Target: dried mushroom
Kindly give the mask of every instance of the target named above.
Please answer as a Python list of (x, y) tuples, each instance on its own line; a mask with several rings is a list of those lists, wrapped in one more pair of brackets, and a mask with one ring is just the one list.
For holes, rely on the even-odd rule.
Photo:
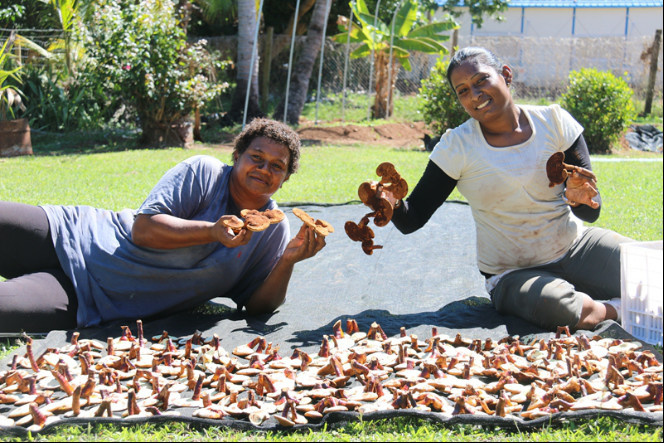
[(315, 219), (308, 214), (304, 210), (297, 208), (292, 209), (293, 214), (301, 220), (307, 225), (315, 229), (316, 233), (322, 236), (326, 236), (334, 232), (333, 226), (328, 222), (324, 220), (319, 219)]
[[(662, 412), (662, 365), (650, 351), (642, 351), (639, 342), (597, 337), (572, 336), (567, 328), (560, 328), (554, 338), (523, 342), (517, 337), (506, 337), (498, 341), (445, 336), (432, 327), (431, 336), (424, 340), (402, 328), (397, 337), (389, 337), (378, 323), (372, 323), (367, 333), (360, 332), (356, 320), (347, 319), (345, 332), (340, 318), (323, 338), (319, 353), (310, 355), (296, 348), (290, 357), (279, 357), (278, 346), (259, 336), (227, 353), (217, 335), (206, 339), (198, 331), (189, 338), (172, 337), (165, 331), (150, 343), (142, 339), (142, 323), (137, 322), (139, 336), (134, 338), (125, 326), (121, 338), (111, 338), (104, 344), (72, 337), (72, 343), (59, 349), (49, 348), (35, 359), (30, 339), (24, 355), (15, 355), (5, 370), (0, 371), (0, 426), (21, 426), (36, 433), (50, 423), (71, 418), (167, 416), (180, 414), (180, 408), (194, 408), (192, 416), (212, 420), (239, 419), (257, 426), (276, 424), (287, 427), (319, 421), (334, 411), (372, 412), (390, 410), (426, 410), (449, 416), (469, 414), (530, 420), (568, 411), (611, 410), (645, 414)], [(150, 362), (145, 370), (138, 362)]]
[(260, 211), (251, 209), (243, 209), (240, 214), (242, 219), (235, 216), (231, 216), (222, 220), (222, 224), (237, 233), (246, 228), (247, 229), (254, 232), (259, 232), (268, 228), (271, 224), (275, 224), (281, 222), (285, 218), (285, 214), (280, 209), (273, 209), (264, 211)]
[(373, 241), (374, 233), (368, 226), (371, 217), (377, 227), (386, 226), (392, 219), (394, 208), (389, 197), (397, 201), (401, 200), (407, 195), (408, 189), (407, 183), (396, 170), (392, 163), (384, 162), (377, 167), (376, 174), (381, 177), (381, 181), (365, 181), (358, 187), (358, 195), (361, 201), (372, 210), (357, 224), (351, 221), (347, 222), (345, 226), (347, 234), (351, 240), (361, 242), (362, 250), (368, 255), (372, 255), (374, 249), (382, 249), (381, 245), (374, 245)]
[(555, 152), (548, 160), (546, 164), (546, 173), (550, 182), (549, 187), (564, 183), (571, 173), (575, 172), (584, 176), (592, 180), (596, 180), (595, 175), (590, 171), (580, 167), (564, 163), (565, 156), (564, 152)]

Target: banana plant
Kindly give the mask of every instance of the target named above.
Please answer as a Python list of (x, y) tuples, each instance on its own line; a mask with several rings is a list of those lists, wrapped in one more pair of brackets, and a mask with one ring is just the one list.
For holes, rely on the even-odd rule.
[(10, 79), (18, 80), (18, 74), (20, 67), (9, 69), (4, 68), (7, 63), (8, 56), (11, 49), (14, 38), (14, 36), (10, 36), (4, 43), (0, 49), (0, 121), (8, 120), (8, 117), (14, 118), (13, 108), (20, 102), (20, 96), (17, 91), (6, 83)]
[(352, 15), (358, 22), (351, 27), (350, 36), (348, 30), (349, 19), (345, 18), (338, 21), (339, 33), (332, 38), (339, 43), (354, 43), (358, 45), (350, 54), (351, 58), (369, 57), (373, 52), (376, 69), (376, 93), (372, 110), (372, 118), (384, 118), (392, 113), (393, 103), (392, 97), (394, 86), (400, 67), (411, 71), (410, 56), (414, 51), (430, 54), (446, 54), (449, 50), (442, 44), (450, 38), (445, 32), (458, 28), (457, 23), (449, 16), (443, 21), (435, 21), (421, 26), (418, 22), (418, 2), (414, 0), (405, 0), (400, 3), (390, 23), (386, 23), (376, 18), (368, 9), (365, 0), (357, 0), (350, 3)]
[(22, 93), (16, 85), (11, 85), (7, 82), (12, 79), (15, 84), (21, 85), (20, 71), (23, 66), (19, 63), (10, 63), (10, 58), (15, 57), (11, 52), (14, 45), (18, 44), (29, 49), (36, 51), (41, 55), (47, 58), (52, 57), (52, 54), (45, 50), (35, 43), (28, 39), (14, 32), (12, 32), (2, 45), (0, 49), (0, 121), (15, 117), (14, 109), (17, 108), (25, 111), (25, 107), (22, 102)]
[(50, 45), (49, 50), (54, 51), (63, 50), (65, 59), (65, 67), (70, 75), (76, 75), (74, 64), (75, 58), (81, 58), (83, 53), (83, 47), (75, 42), (75, 34), (77, 30), (77, 26), (82, 26), (81, 20), (88, 12), (90, 4), (90, 0), (40, 0), (44, 3), (51, 4), (61, 26), (63, 33), (63, 38), (57, 40)]

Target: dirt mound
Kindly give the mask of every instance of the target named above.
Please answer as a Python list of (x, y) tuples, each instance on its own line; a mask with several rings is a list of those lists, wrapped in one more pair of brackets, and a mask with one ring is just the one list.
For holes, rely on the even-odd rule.
[(389, 146), (401, 148), (424, 148), (423, 138), (426, 132), (424, 122), (414, 122), (412, 123), (389, 123), (373, 126), (363, 126), (350, 124), (339, 126), (325, 126), (303, 125), (297, 131), (301, 138), (303, 144), (355, 144), (360, 143), (364, 144)]

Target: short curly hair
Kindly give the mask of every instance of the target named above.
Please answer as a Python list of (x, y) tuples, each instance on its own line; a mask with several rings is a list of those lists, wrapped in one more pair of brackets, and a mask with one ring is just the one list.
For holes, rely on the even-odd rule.
[(288, 175), (295, 173), (299, 167), (300, 149), (301, 144), (299, 136), (295, 131), (285, 124), (274, 120), (263, 118), (256, 118), (249, 123), (235, 139), (234, 144), (234, 158), (238, 157), (245, 152), (253, 140), (258, 137), (265, 137), (285, 146), (289, 151), (289, 156)]

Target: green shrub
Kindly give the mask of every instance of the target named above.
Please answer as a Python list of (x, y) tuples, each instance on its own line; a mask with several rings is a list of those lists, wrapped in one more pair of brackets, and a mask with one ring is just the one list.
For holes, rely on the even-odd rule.
[(113, 116), (113, 111), (119, 107), (119, 101), (110, 99), (100, 92), (74, 81), (66, 81), (58, 79), (59, 75), (50, 65), (26, 65), (24, 71), (24, 80), (23, 91), (26, 103), (26, 108), (22, 115), (29, 119), (31, 128), (54, 132), (66, 132), (82, 130), (99, 129), (106, 127)]
[(136, 112), (143, 132), (143, 141), (148, 143), (159, 139), (163, 127), (166, 132), (172, 124), (181, 122), (214, 98), (228, 86), (211, 80), (209, 70), (214, 68), (209, 54), (204, 48), (205, 41), (190, 44), (178, 19), (175, 5), (172, 0), (97, 0), (92, 22), (88, 29), (86, 48), (89, 62), (80, 77), (94, 88), (101, 87), (111, 96), (119, 97), (124, 104)]
[(601, 72), (594, 69), (585, 68), (578, 71), (572, 71), (569, 76), (570, 82), (566, 92), (561, 96), (561, 106), (567, 110), (584, 128), (584, 137), (591, 153), (607, 153), (611, 151), (611, 144), (618, 140), (620, 135), (632, 122), (636, 115), (635, 108), (632, 101), (633, 91), (623, 79), (615, 76), (609, 72)]
[(446, 73), (449, 61), (446, 57), (440, 57), (431, 71), (429, 78), (424, 80), (419, 91), (420, 95), (420, 103), (419, 110), (423, 116), (425, 122), (434, 135), (440, 135), (448, 129), (455, 128), (470, 118), (458, 101), (455, 92), (449, 84), (446, 77)]

